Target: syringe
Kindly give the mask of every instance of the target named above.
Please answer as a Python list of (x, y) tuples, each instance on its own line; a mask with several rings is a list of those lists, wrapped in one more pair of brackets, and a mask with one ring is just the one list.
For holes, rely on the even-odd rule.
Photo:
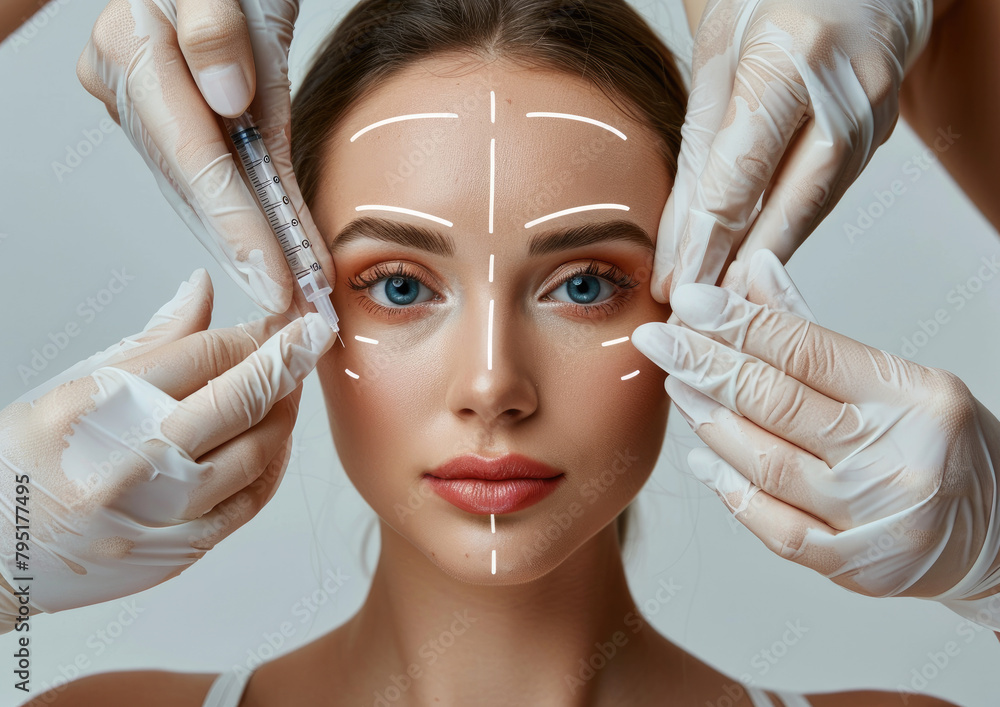
[(280, 245), (290, 269), (305, 297), (328, 322), (333, 330), (339, 332), (338, 317), (330, 299), (332, 289), (312, 251), (311, 244), (283, 186), (259, 131), (248, 111), (233, 119), (225, 119), (229, 134), (239, 156), (251, 187)]

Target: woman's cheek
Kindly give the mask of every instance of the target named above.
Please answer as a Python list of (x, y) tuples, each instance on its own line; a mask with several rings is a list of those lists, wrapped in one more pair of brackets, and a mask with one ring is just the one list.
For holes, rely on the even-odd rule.
[[(581, 470), (591, 477), (604, 474), (613, 467), (619, 480), (626, 475), (621, 464), (628, 464), (628, 474), (642, 472), (642, 483), (656, 462), (664, 437), (669, 401), (662, 386), (667, 375), (626, 340), (633, 329), (646, 320), (637, 312), (620, 326), (589, 324), (548, 327), (545, 341), (539, 348), (547, 352), (535, 366), (542, 410), (550, 419), (547, 423), (554, 432), (554, 452), (566, 458), (568, 466)], [(617, 483), (618, 488), (629, 485)]]
[[(427, 356), (419, 349), (406, 349), (382, 335), (369, 341), (355, 339), (356, 328), (348, 321), (340, 330), (345, 346), (338, 343), (318, 362), (317, 369), (326, 402), (331, 431), (344, 467), (350, 472), (354, 463), (375, 464), (374, 454), (402, 454), (407, 446), (407, 431), (420, 432), (421, 419), (426, 419), (428, 401), (434, 398), (428, 389)], [(351, 461), (356, 453), (359, 457), (361, 462)]]

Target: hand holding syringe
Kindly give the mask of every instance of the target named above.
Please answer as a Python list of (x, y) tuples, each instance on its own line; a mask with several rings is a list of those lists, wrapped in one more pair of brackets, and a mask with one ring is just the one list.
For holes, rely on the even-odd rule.
[[(296, 0), (260, 0), (245, 6), (201, 0), (158, 0), (154, 3), (129, 0), (108, 5), (99, 18), (76, 69), (85, 88), (102, 102), (146, 163), (169, 203), (232, 280), (261, 308), (290, 319), (312, 309), (305, 304), (310, 300), (334, 328), (337, 320), (324, 291), (336, 279), (333, 262), (306, 209), (292, 172), (289, 141), (290, 111), (288, 51), (299, 6)], [(256, 172), (266, 173), (273, 183), (261, 214), (260, 201), (238, 176), (237, 154), (219, 117), (239, 120), (252, 101), (257, 122), (251, 125), (264, 140), (250, 141), (247, 151), (270, 158), (247, 171), (252, 180)], [(286, 219), (288, 233), (277, 234), (265, 215), (273, 197), (282, 202), (278, 218)], [(197, 29), (207, 26), (226, 27), (225, 42), (213, 41)], [(290, 244), (278, 247), (282, 237)]]
[(291, 272), (307, 301), (313, 303), (317, 310), (326, 320), (334, 331), (339, 331), (338, 318), (330, 300), (331, 287), (323, 273), (321, 266), (313, 253), (312, 246), (283, 186), (260, 133), (248, 112), (238, 118), (225, 120), (228, 131), (244, 169), (249, 185), (262, 209), (275, 236), (278, 240)]

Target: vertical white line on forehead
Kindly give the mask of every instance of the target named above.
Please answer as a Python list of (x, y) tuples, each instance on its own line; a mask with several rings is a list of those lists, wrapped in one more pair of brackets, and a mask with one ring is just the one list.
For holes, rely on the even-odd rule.
[(373, 210), (381, 210), (402, 213), (428, 219), (446, 226), (451, 227), (453, 223), (442, 218), (422, 212), (406, 208), (386, 205), (360, 205), (355, 207), (356, 211)]
[(422, 113), (418, 114), (410, 114), (398, 116), (378, 121), (367, 126), (357, 132), (350, 138), (350, 142), (354, 142), (362, 134), (383, 125), (398, 121), (425, 118), (456, 118), (459, 116), (455, 113)]
[(610, 131), (615, 134), (623, 140), (627, 140), (626, 135), (619, 130), (603, 122), (587, 117), (571, 114), (548, 112), (528, 112), (525, 117), (546, 117), (570, 119), (589, 123), (600, 127)]
[(495, 171), (495, 138), (491, 138), (490, 147), (490, 182), (489, 205), (489, 233), (493, 234), (494, 206), (494, 193)]
[(602, 203), (596, 204), (584, 205), (570, 208), (548, 214), (532, 221), (527, 222), (524, 227), (527, 229), (539, 223), (565, 215), (583, 211), (605, 209), (615, 209), (629, 211), (629, 206), (618, 204)]

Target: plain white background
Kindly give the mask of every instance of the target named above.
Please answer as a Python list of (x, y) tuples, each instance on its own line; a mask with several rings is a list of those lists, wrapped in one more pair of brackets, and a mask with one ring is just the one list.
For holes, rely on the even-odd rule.
[[(78, 85), (74, 67), (103, 1), (65, 0), (52, 3), (29, 26), (0, 46), (0, 204), (0, 288), (4, 342), (0, 348), (0, 400), (5, 404), (77, 361), (137, 331), (197, 266), (207, 267), (216, 287), (214, 326), (228, 326), (260, 316), (259, 311), (223, 273), (163, 199), (145, 165), (118, 129), (104, 134), (105, 108)], [(811, 692), (858, 688), (920, 688), (967, 706), (993, 705), (1000, 690), (1000, 646), (991, 631), (972, 632), (968, 623), (937, 604), (913, 599), (870, 599), (848, 593), (814, 572), (778, 559), (734, 520), (715, 496), (678, 466), (696, 439), (675, 415), (658, 468), (639, 498), (638, 542), (629, 556), (630, 587), (650, 620), (672, 640), (735, 677), (748, 674), (756, 685)], [(377, 536), (362, 554), (363, 535), (373, 514), (350, 485), (334, 453), (315, 374), (306, 382), (289, 470), (276, 496), (260, 515), (176, 579), (131, 598), (32, 620), (32, 686), (39, 692), (63, 676), (137, 668), (215, 672), (287, 651), (342, 623), (358, 608), (368, 589), (367, 571), (377, 554)], [(1000, 258), (1000, 240), (938, 165), (914, 161), (924, 148), (902, 122), (843, 201), (789, 263), (788, 269), (823, 325), (900, 355), (905, 337), (922, 345), (908, 358), (958, 373), (987, 407), (1000, 411), (995, 352), (1000, 346), (1000, 276), (974, 282), (984, 259)], [(347, 9), (347, 4), (306, 1), (292, 51), (292, 85), (301, 77), (307, 57)], [(678, 1), (633, 2), (682, 56), (690, 52), (690, 39)], [(24, 380), (18, 370), (70, 323), (80, 327), (37, 377)], [(16, 704), (25, 698), (12, 688), (13, 633), (0, 638), (0, 704)], [(82, 315), (79, 307), (106, 287), (118, 272), (129, 284), (98, 313)], [(860, 208), (878, 216), (852, 243), (844, 226), (858, 223)], [(68, 173), (54, 168), (88, 139), (92, 147)], [(920, 326), (944, 308), (949, 321), (927, 338)], [(879, 209), (879, 196), (899, 179), (904, 187), (891, 206)], [(322, 589), (323, 580), (338, 572), (345, 579), (334, 593)], [(979, 289), (959, 308), (957, 286)], [(954, 641), (946, 666), (935, 667), (932, 656), (943, 652)], [(932, 677), (923, 685), (915, 681), (920, 672)]]

